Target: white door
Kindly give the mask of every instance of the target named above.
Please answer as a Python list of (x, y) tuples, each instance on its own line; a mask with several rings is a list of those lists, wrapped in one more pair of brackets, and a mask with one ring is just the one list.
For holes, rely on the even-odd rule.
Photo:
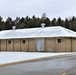
[(44, 39), (40, 38), (39, 38), (37, 39), (36, 40), (36, 47), (37, 51), (44, 51)]

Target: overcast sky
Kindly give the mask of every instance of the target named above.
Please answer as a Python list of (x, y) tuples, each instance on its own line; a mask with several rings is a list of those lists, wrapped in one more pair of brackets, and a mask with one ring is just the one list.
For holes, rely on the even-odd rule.
[(35, 15), (37, 17), (42, 17), (40, 16), (44, 13), (46, 13), (49, 18), (51, 19), (55, 17), (56, 18), (61, 17), (63, 19), (67, 17), (68, 18), (74, 16), (72, 15), (76, 16), (76, 0), (0, 0), (0, 16), (1, 16), (5, 19), (8, 17), (10, 17), (14, 19), (18, 16), (19, 17), (23, 17), (27, 16), (27, 15), (31, 17), (33, 15)]

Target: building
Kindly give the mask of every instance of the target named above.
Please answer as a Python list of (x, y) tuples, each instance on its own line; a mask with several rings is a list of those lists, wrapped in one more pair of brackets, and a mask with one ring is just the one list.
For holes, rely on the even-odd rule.
[(50, 52), (72, 52), (76, 51), (76, 32), (73, 31), (62, 27), (60, 26), (48, 27), (43, 27), (45, 26), (38, 28), (19, 29), (15, 29), (15, 28), (14, 26), (12, 30), (8, 30), (2, 31), (0, 33), (0, 51), (24, 51), (22, 52), (28, 51), (33, 52), (37, 51), (41, 52), (39, 51)]

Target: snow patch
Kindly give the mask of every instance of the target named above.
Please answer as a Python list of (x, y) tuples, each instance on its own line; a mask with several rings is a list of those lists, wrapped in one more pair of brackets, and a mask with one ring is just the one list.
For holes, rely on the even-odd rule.
[(9, 39), (22, 38), (33, 38), (46, 37), (76, 37), (76, 32), (73, 31), (63, 27), (59, 26), (54, 26), (52, 27), (48, 27), (40, 28), (42, 27), (38, 28), (33, 28), (23, 29), (9, 30), (0, 31), (0, 39)]
[(42, 53), (38, 52), (0, 52), (0, 66), (2, 64), (6, 64), (14, 62), (20, 62), (18, 61), (28, 60), (40, 58), (44, 57), (55, 56), (67, 54), (72, 54), (70, 53), (44, 53), (40, 52)]

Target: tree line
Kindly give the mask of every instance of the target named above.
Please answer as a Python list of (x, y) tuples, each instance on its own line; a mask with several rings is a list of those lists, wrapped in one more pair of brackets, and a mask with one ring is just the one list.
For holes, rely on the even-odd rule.
[(30, 18), (29, 16), (24, 17), (20, 18), (21, 17), (16, 17), (15, 21), (14, 19), (13, 21), (11, 17), (8, 17), (5, 22), (1, 16), (0, 17), (0, 31), (3, 30), (7, 30), (12, 29), (12, 26), (16, 26), (17, 29), (30, 28), (32, 28), (41, 27), (41, 23), (45, 23), (45, 25), (46, 27), (51, 26), (62, 26), (66, 28), (70, 29), (74, 31), (76, 31), (76, 17), (74, 16), (71, 18), (65, 18), (65, 20), (62, 20), (60, 17), (56, 19), (57, 18), (54, 18), (51, 20), (47, 17), (45, 13), (44, 13), (41, 18), (37, 17), (34, 15)]

